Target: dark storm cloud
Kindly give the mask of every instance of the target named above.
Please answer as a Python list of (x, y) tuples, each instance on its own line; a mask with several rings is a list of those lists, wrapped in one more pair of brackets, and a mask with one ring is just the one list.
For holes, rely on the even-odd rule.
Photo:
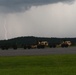
[(0, 0), (0, 11), (5, 12), (15, 12), (24, 11), (28, 9), (32, 6), (44, 5), (49, 4), (61, 2), (73, 2), (75, 0)]

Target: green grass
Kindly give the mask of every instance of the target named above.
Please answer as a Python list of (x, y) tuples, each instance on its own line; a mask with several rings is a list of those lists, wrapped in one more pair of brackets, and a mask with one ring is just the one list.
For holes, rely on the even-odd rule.
[(0, 57), (0, 75), (76, 75), (76, 55), (50, 55), (48, 56), (22, 56), (8, 57)]

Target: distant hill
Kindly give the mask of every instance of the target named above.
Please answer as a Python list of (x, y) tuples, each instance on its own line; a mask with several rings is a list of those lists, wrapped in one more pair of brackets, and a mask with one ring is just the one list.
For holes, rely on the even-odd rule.
[(39, 41), (47, 41), (49, 43), (59, 43), (65, 40), (66, 41), (71, 41), (73, 43), (71, 44), (76, 44), (76, 38), (55, 38), (41, 37), (37, 37), (31, 36), (27, 36), (25, 37), (19, 37), (6, 40), (0, 40), (0, 45), (3, 44), (12, 44), (10, 45), (15, 44), (19, 45), (26, 44), (35, 44)]

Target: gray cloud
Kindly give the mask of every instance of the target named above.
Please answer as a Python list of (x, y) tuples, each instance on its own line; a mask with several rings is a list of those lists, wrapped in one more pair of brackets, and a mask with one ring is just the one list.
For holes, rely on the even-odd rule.
[[(55, 37), (76, 37), (76, 9), (75, 11), (76, 7), (76, 1), (70, 5), (71, 4), (67, 4), (72, 2), (75, 0), (0, 0), (0, 39), (13, 38), (13, 37), (24, 36), (34, 36)], [(24, 11), (28, 9), (29, 9), (28, 11)], [(58, 3), (59, 2), (61, 3)]]
[(49, 4), (61, 2), (67, 3), (65, 2), (72, 2), (76, 0), (0, 0), (0, 12), (6, 12), (4, 13), (9, 12), (17, 12), (24, 11), (31, 7), (32, 6), (44, 5)]

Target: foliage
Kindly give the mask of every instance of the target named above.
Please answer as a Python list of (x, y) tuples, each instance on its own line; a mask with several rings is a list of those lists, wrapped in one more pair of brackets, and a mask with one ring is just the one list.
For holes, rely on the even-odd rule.
[(24, 45), (29, 45), (34, 44), (32, 45), (37, 44), (38, 41), (46, 41), (50, 44), (58, 44), (65, 40), (65, 41), (68, 40), (66, 41), (71, 41), (73, 46), (74, 45), (76, 44), (76, 38), (54, 38), (56, 37), (52, 38), (40, 37), (28, 36), (26, 37), (19, 37), (6, 40), (0, 40), (0, 46), (4, 46), (15, 47), (13, 46), (22, 47)]

